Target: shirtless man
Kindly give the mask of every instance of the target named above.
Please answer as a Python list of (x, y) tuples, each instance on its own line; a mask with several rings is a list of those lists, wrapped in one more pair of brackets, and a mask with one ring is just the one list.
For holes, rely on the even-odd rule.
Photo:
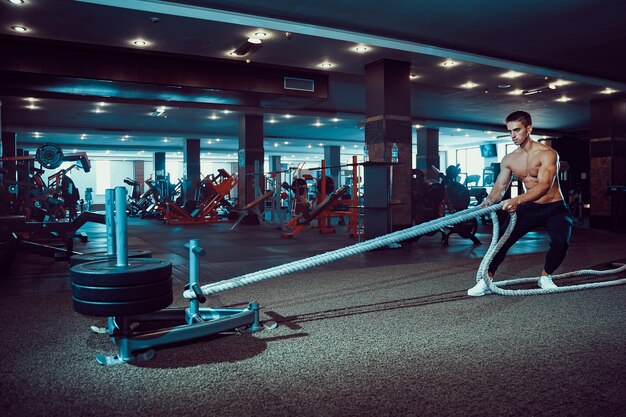
[[(546, 255), (544, 268), (537, 284), (544, 289), (557, 287), (552, 281), (551, 275), (565, 258), (569, 244), (573, 221), (560, 189), (558, 175), (559, 158), (557, 152), (551, 148), (533, 140), (530, 136), (532, 129), (531, 115), (522, 111), (517, 111), (506, 117), (506, 125), (512, 140), (519, 148), (504, 157), (501, 162), (501, 171), (489, 195), (481, 205), (488, 206), (500, 202), (509, 186), (514, 173), (523, 183), (527, 192), (516, 197), (503, 201), (503, 210), (510, 212), (517, 212), (517, 222), (509, 238), (495, 256), (488, 268), (488, 276), (493, 277), (498, 267), (502, 262), (511, 246), (532, 229), (543, 225), (550, 235), (550, 247)], [(469, 296), (481, 296), (491, 293), (487, 285), (482, 278), (474, 287), (468, 290)], [(504, 231), (505, 223), (500, 230)]]

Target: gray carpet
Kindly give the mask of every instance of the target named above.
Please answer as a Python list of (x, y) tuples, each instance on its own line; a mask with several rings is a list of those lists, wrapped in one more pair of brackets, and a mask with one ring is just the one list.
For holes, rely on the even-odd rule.
[[(209, 298), (209, 306), (238, 306), (254, 300), (262, 304), (262, 319), (279, 321), (279, 327), (252, 335), (226, 334), (157, 350), (156, 359), (136, 365), (102, 367), (95, 362), (95, 355), (116, 353), (108, 337), (89, 332), (91, 324), (105, 325), (104, 319), (82, 316), (72, 311), (70, 292), (18, 297), (0, 293), (1, 414), (7, 416), (367, 416), (625, 416), (626, 408), (626, 286), (542, 296), (520, 297), (487, 296), (478, 298), (465, 297), (465, 290), (471, 286), (480, 260), (452, 257), (446, 263), (413, 262), (410, 252), (405, 263), (366, 268), (333, 269), (331, 265), (233, 290)], [(568, 271), (624, 258), (623, 246), (610, 242), (592, 245), (574, 244), (561, 270)], [(499, 279), (535, 275), (542, 264), (542, 253), (508, 256)], [(184, 306), (181, 293), (186, 271), (183, 265), (176, 267), (175, 306)]]

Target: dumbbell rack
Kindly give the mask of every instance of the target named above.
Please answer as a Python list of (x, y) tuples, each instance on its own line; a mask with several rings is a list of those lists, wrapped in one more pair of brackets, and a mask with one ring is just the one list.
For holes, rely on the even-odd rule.
[[(117, 258), (115, 267), (111, 266), (113, 261), (98, 261), (81, 264), (72, 268), (72, 286), (75, 311), (83, 314), (108, 317), (106, 328), (91, 327), (93, 332), (109, 335), (118, 348), (118, 354), (113, 356), (97, 355), (96, 359), (101, 365), (110, 366), (125, 363), (134, 363), (152, 359), (155, 355), (154, 347), (177, 343), (224, 332), (240, 330), (248, 332), (256, 332), (264, 328), (259, 319), (259, 305), (253, 301), (245, 308), (216, 308), (200, 307), (200, 303), (207, 301), (198, 284), (198, 257), (205, 255), (205, 251), (198, 246), (198, 240), (192, 240), (184, 246), (189, 249), (190, 263), (188, 288), (195, 294), (187, 308), (150, 308), (159, 304), (151, 301), (160, 297), (143, 299), (138, 301), (93, 302), (79, 299), (85, 288), (90, 288), (87, 294), (94, 295), (97, 300), (102, 300), (111, 293), (112, 286), (86, 287), (76, 283), (91, 269), (99, 272), (93, 275), (97, 283), (106, 280), (107, 271), (111, 270), (110, 276), (115, 275), (116, 279), (123, 279), (125, 274), (131, 277), (135, 269), (149, 269), (140, 273), (141, 278), (150, 275), (162, 275), (165, 268), (161, 266), (153, 267), (155, 263), (164, 263), (160, 260), (135, 258), (129, 264), (127, 256), (126, 215), (126, 187), (117, 187), (115, 191), (115, 210)], [(157, 322), (182, 323), (172, 327), (166, 327), (148, 331), (137, 331), (130, 326), (135, 323)], [(163, 286), (162, 276), (161, 281), (138, 286), (114, 287), (120, 294), (124, 291), (138, 293), (137, 287), (151, 287)], [(165, 307), (172, 303), (171, 296)], [(171, 275), (171, 264), (167, 263)], [(168, 294), (158, 296), (167, 298)], [(146, 306), (140, 303), (147, 301)]]

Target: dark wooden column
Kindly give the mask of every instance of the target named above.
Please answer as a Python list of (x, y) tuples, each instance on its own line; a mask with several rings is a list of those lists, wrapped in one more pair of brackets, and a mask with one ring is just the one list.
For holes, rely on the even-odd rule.
[(417, 137), (416, 167), (424, 172), (426, 179), (438, 179), (437, 174), (429, 167), (434, 166), (443, 171), (445, 171), (445, 167), (439, 167), (439, 145), (438, 141), (439, 137), (439, 129), (425, 128), (416, 129)]
[(590, 226), (596, 228), (609, 228), (616, 231), (625, 231), (626, 205), (626, 192), (618, 190), (611, 191), (608, 186), (626, 186), (626, 100), (608, 99), (591, 102), (590, 176), (590, 195), (591, 199), (590, 220)]
[(185, 139), (183, 155), (184, 158), (183, 163), (184, 186), (183, 193), (185, 201), (194, 200), (194, 193), (198, 186), (201, 179), (200, 176), (200, 139)]
[[(240, 115), (239, 124), (239, 144), (238, 167), (239, 182), (238, 183), (238, 207), (243, 207), (256, 198), (255, 193), (255, 180), (261, 191), (264, 191), (263, 169), (264, 165), (263, 130), (263, 115)], [(255, 216), (247, 216), (252, 220)]]
[[(407, 227), (412, 225), (411, 211), (411, 186), (412, 146), (410, 100), (410, 63), (384, 59), (365, 66), (366, 98), (365, 140), (369, 153), (369, 161), (375, 163), (391, 163), (391, 150), (394, 143), (398, 146), (398, 163), (394, 164), (392, 178), (393, 184), (390, 202), (392, 215), (391, 221), (393, 230)], [(368, 186), (365, 182), (365, 193), (368, 192)], [(374, 189), (369, 192), (380, 192)]]

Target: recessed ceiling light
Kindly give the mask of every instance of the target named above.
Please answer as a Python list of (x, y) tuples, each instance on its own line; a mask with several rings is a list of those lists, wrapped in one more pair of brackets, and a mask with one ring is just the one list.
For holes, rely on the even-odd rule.
[(268, 120), (268, 123), (275, 124), (273, 123), (277, 123), (277, 120), (273, 118), (272, 118)]
[(323, 124), (318, 121), (313, 124), (313, 125), (317, 127), (323, 126)]
[(420, 129), (422, 126), (418, 124), (417, 124), (413, 126), (417, 129)]
[(335, 123), (340, 121), (340, 119), (336, 118), (331, 119), (332, 122), (336, 122)]
[(276, 141), (273, 145), (274, 147), (278, 147), (279, 145)]
[(523, 94), (523, 90), (519, 89), (518, 89), (511, 91), (507, 94), (514, 95), (521, 95)]
[(479, 84), (474, 83), (470, 81), (469, 81), (462, 85), (461, 86), (462, 88), (471, 89), (477, 87)]
[(445, 67), (450, 67), (454, 66), (458, 64), (459, 63), (455, 61), (450, 59), (448, 59), (439, 64), (439, 65)]
[(144, 47), (149, 45), (149, 42), (145, 40), (141, 39), (138, 39), (131, 41), (133, 45), (134, 45), (138, 47)]
[(293, 117), (293, 116), (289, 114), (285, 114), (283, 117), (287, 119), (289, 119)]
[(216, 142), (220, 142), (222, 140), (220, 138), (216, 138), (215, 140)]
[(365, 53), (369, 51), (369, 49), (367, 46), (363, 45), (358, 45), (354, 47), (351, 49), (355, 52), (360, 53)]
[(329, 68), (333, 67), (333, 64), (329, 62), (324, 62), (319, 65), (319, 66), (323, 68)]
[(463, 130), (459, 128), (454, 129), (457, 131), (455, 132), (460, 132)]
[(307, 146), (308, 149), (311, 149), (312, 147), (311, 143), (310, 145), (309, 143)]
[(9, 2), (13, 4), (20, 5), (20, 4), (24, 4), (24, 0), (6, 0)]
[(217, 120), (219, 117), (215, 114), (211, 114), (213, 115), (209, 116), (209, 119), (213, 120)]
[(600, 92), (600, 93), (605, 94), (612, 94), (619, 91), (608, 87), (601, 91)]
[(18, 25), (15, 25), (11, 26), (11, 29), (17, 32), (23, 33), (24, 32), (28, 31), (28, 29), (26, 27)]
[(287, 145), (290, 143), (288, 141), (284, 141), (284, 144)]
[(257, 37), (251, 37), (247, 39), (247, 42), (252, 43), (250, 44), (258, 45), (262, 43), (261, 39), (260, 39)]
[(224, 114), (229, 114), (230, 112), (230, 110), (226, 109), (224, 110), (223, 111)]
[(558, 102), (567, 102), (572, 100), (572, 99), (566, 96), (563, 96), (558, 99), (555, 100)]
[(324, 146), (324, 144), (322, 143), (317, 144), (320, 146)]
[(260, 39), (266, 38), (268, 35), (267, 33), (262, 31), (259, 31), (254, 33), (254, 37)]
[(507, 89), (511, 87), (511, 84), (503, 83), (499, 84), (498, 83), (498, 88), (503, 89)]
[(413, 74), (414, 73), (410, 74), (409, 78), (411, 79), (409, 80), (415, 80), (421, 77), (419, 76), (421, 75)]
[(524, 73), (511, 70), (509, 71), (504, 73), (500, 75), (502, 77), (511, 79), (519, 77), (523, 75), (524, 75)]
[(39, 107), (34, 104), (30, 104), (27, 106), (26, 107), (32, 110), (37, 109), (39, 109)]

